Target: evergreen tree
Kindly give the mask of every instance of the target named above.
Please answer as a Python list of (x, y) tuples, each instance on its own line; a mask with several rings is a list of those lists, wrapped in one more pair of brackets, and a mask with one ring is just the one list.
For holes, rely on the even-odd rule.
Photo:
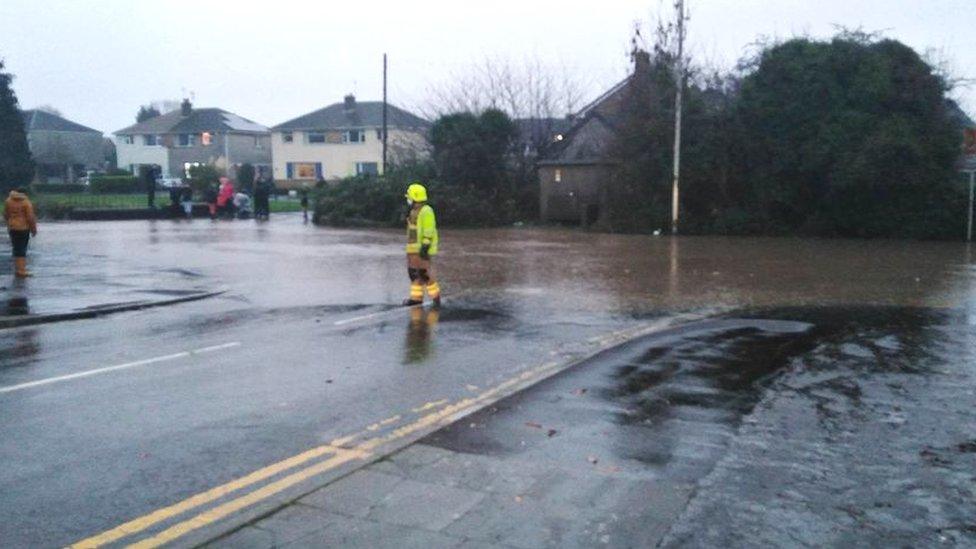
[(34, 166), (28, 146), (26, 132), (16, 96), (11, 86), (13, 76), (8, 73), (4, 72), (4, 64), (0, 60), (0, 191), (6, 191), (12, 188), (29, 184), (34, 174)]
[(137, 113), (136, 119), (137, 123), (140, 123), (153, 118), (160, 116), (161, 112), (155, 106), (150, 104), (151, 105), (146, 105), (140, 106), (139, 110)]

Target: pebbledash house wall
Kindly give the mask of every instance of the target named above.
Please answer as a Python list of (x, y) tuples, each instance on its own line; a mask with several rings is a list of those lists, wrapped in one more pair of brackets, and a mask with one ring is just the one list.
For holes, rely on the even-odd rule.
[[(335, 180), (356, 175), (356, 163), (376, 163), (378, 172), (382, 174), (382, 148), (381, 129), (367, 128), (334, 129), (319, 131), (314, 130), (274, 131), (271, 139), (273, 154), (273, 176), (276, 181), (280, 181), (284, 187), (293, 186), (315, 181), (315, 177), (301, 178), (294, 174), (289, 178), (287, 164), (321, 164), (321, 177), (327, 180)], [(395, 162), (413, 155), (422, 156), (426, 155), (426, 137), (422, 132), (390, 128), (388, 132), (388, 162)], [(353, 143), (307, 143), (307, 133), (340, 133), (348, 130), (363, 130), (365, 138), (363, 142)], [(292, 134), (292, 142), (284, 142), (284, 133)]]
[(136, 173), (139, 165), (152, 164), (162, 166), (162, 177), (185, 177), (185, 164), (190, 163), (210, 164), (225, 171), (231, 177), (236, 176), (236, 168), (245, 163), (249, 163), (257, 167), (271, 168), (271, 140), (268, 135), (252, 134), (218, 133), (211, 136), (211, 144), (203, 146), (201, 135), (194, 134), (196, 142), (194, 146), (186, 147), (177, 146), (179, 135), (164, 134), (159, 136), (160, 140), (171, 145), (144, 145), (144, 135), (133, 135), (134, 144), (126, 144), (122, 138), (116, 143), (119, 167), (131, 169)]

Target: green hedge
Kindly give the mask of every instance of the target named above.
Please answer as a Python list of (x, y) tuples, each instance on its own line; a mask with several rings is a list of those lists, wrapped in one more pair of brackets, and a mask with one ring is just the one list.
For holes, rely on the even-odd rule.
[(96, 194), (123, 193), (129, 193), (146, 192), (146, 184), (138, 178), (134, 176), (99, 176), (92, 179), (91, 186), (91, 191)]
[[(374, 226), (397, 227), (403, 225), (408, 208), (404, 196), (407, 185), (402, 181), (392, 181), (381, 178), (349, 178), (336, 183), (326, 185), (315, 190), (313, 222), (317, 224), (339, 226)], [(522, 210), (517, 197), (494, 198), (489, 194), (467, 186), (445, 184), (435, 181), (427, 181), (427, 187), (431, 206), (435, 208), (438, 223), (457, 227), (478, 227), (506, 225), (518, 221), (532, 221), (531, 214)]]
[(30, 188), (33, 193), (64, 194), (77, 194), (86, 192), (87, 186), (80, 184), (58, 184), (36, 183), (30, 186)]

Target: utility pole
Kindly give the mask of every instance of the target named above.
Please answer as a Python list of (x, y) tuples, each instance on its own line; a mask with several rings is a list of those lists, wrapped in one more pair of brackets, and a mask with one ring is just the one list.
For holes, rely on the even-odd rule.
[(677, 29), (678, 37), (677, 58), (675, 64), (676, 93), (675, 102), (675, 122), (673, 164), (672, 205), (672, 216), (671, 231), (672, 235), (678, 235), (679, 213), (679, 191), (680, 161), (682, 105), (684, 78), (683, 55), (684, 29), (684, 0), (676, 0), (677, 12)]
[(383, 98), (382, 121), (382, 174), (386, 175), (387, 167), (387, 141), (388, 113), (387, 90), (387, 54), (383, 53)]

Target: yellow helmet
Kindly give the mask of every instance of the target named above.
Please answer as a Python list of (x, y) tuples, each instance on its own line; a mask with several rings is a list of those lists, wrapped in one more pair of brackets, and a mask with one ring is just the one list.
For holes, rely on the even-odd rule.
[(408, 187), (407, 192), (405, 196), (409, 199), (415, 202), (427, 202), (427, 191), (425, 187), (417, 181)]

